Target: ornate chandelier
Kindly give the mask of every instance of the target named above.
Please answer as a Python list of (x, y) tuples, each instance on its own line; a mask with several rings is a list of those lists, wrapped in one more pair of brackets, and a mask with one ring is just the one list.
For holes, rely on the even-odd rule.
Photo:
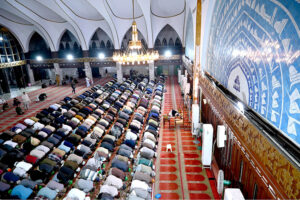
[(132, 39), (124, 52), (120, 50), (114, 52), (113, 56), (113, 60), (124, 65), (125, 64), (129, 65), (130, 63), (135, 64), (143, 64), (153, 62), (159, 58), (159, 54), (158, 51), (152, 50), (146, 50), (142, 43), (138, 38), (138, 34), (137, 27), (136, 23), (134, 19), (134, 0), (133, 1), (133, 13), (132, 34)]

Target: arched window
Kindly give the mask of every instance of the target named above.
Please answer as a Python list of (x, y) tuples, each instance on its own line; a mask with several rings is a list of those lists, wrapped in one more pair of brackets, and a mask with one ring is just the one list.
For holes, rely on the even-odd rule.
[(182, 46), (181, 43), (180, 39), (177, 37), (175, 41), (175, 46), (178, 47)]
[(64, 43), (60, 43), (59, 49), (62, 50), (66, 49), (65, 48), (63, 44)]
[(77, 43), (76, 41), (73, 46), (74, 51), (75, 50), (78, 50), (79, 48), (78, 44)]
[(106, 44), (106, 48), (110, 49), (111, 47), (111, 42), (108, 40)]
[(172, 38), (170, 38), (169, 41), (169, 46), (174, 46), (174, 42)]
[(70, 46), (69, 42), (66, 42), (66, 50), (70, 50)]
[(97, 48), (96, 43), (94, 40), (92, 43), (92, 48), (95, 48), (93, 49)]
[(155, 47), (160, 47), (161, 45), (161, 41), (158, 39), (156, 39), (155, 43)]
[(162, 46), (165, 46), (163, 47), (167, 46), (167, 41), (165, 37), (162, 42)]
[(105, 44), (103, 40), (100, 42), (100, 48), (105, 48)]

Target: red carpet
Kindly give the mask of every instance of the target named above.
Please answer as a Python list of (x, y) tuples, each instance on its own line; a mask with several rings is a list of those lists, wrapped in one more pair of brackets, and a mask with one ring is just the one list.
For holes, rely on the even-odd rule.
[(189, 193), (190, 197), (190, 199), (200, 199), (198, 200), (203, 199), (211, 199), (211, 198), (208, 194), (202, 193)]
[(200, 167), (185, 167), (186, 172), (194, 173), (201, 172), (202, 172), (202, 168)]
[(197, 154), (184, 153), (184, 158), (197, 158), (200, 156)]
[[(11, 128), (15, 125), (20, 122), (22, 122), (27, 118), (34, 116), (43, 109), (48, 107), (53, 104), (58, 102), (67, 96), (76, 96), (82, 93), (87, 90), (84, 80), (79, 80), (79, 84), (78, 82), (76, 89), (76, 94), (74, 95), (72, 94), (72, 90), (70, 86), (71, 85), (62, 86), (56, 87), (58, 86), (52, 86), (27, 93), (32, 101), (30, 105), (30, 109), (26, 111), (23, 115), (17, 115), (15, 111), (15, 107), (12, 106), (12, 100), (8, 101), (10, 105), (10, 109), (1, 113), (0, 114), (0, 132)], [(34, 99), (35, 101), (37, 95), (42, 93), (46, 93), (48, 97), (45, 101), (41, 102), (34, 102)], [(94, 83), (97, 84), (102, 84), (102, 85), (112, 79), (111, 77), (105, 77), (107, 78), (98, 79), (94, 79)], [(23, 104), (20, 106), (23, 107)]]
[(176, 161), (171, 159), (161, 159), (160, 162), (160, 164), (167, 165), (172, 165), (176, 164)]
[(163, 172), (174, 172), (178, 169), (176, 167), (172, 166), (160, 166), (160, 171)]
[(164, 158), (175, 158), (175, 154), (169, 153), (161, 153), (161, 156), (159, 157)]
[(177, 179), (177, 176), (174, 174), (160, 174), (160, 180), (165, 181), (173, 181)]
[(204, 179), (204, 176), (200, 175), (190, 174), (186, 174), (186, 177), (188, 181), (204, 181), (205, 177)]
[(161, 181), (160, 186), (160, 190), (175, 190), (179, 187), (178, 186), (176, 183), (172, 183), (168, 182), (169, 183), (162, 183)]
[[(185, 127), (181, 126), (175, 126), (173, 120), (170, 127), (168, 123), (162, 124), (158, 149), (159, 149), (159, 153), (156, 165), (156, 180), (155, 187), (153, 191), (153, 197), (157, 194), (161, 194), (161, 199), (218, 199), (220, 198), (216, 192), (215, 185), (210, 184), (206, 174), (206, 170), (202, 170), (201, 159), (201, 152), (197, 147), (202, 145), (193, 143), (194, 139), (191, 134), (191, 128), (186, 125)], [(180, 88), (177, 82), (177, 77), (169, 77), (165, 84), (167, 91), (164, 95), (163, 115), (167, 115), (172, 108), (183, 110), (184, 119), (188, 119), (188, 114), (186, 108), (183, 108), (183, 99), (180, 93)], [(166, 152), (166, 145), (171, 143), (173, 152)], [(212, 190), (211, 187), (215, 187)]]
[(176, 193), (161, 193), (161, 199), (167, 200), (170, 199), (179, 199), (179, 195)]
[(201, 164), (200, 160), (185, 160), (184, 163), (185, 161), (185, 165), (196, 165), (200, 166)]
[(188, 188), (189, 190), (198, 191), (203, 191), (207, 190), (208, 186), (207, 188), (207, 185), (200, 183), (188, 183)]

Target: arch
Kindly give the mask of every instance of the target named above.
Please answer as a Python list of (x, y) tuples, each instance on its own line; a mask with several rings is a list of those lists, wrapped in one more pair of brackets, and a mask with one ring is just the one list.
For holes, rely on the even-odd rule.
[[(25, 44), (21, 42), (20, 38), (18, 37), (16, 33), (11, 30), (12, 29), (7, 28), (7, 25), (6, 27), (3, 23), (2, 25), (3, 22), (0, 22), (0, 26), (5, 27), (14, 37), (18, 42), (23, 52), (27, 52), (26, 51), (24, 51), (28, 49), (29, 39), (27, 41)], [(30, 36), (32, 35), (34, 31), (30, 34)], [(31, 37), (27, 37), (29, 38)]]
[(66, 48), (64, 49), (69, 50), (71, 49), (70, 44), (69, 42), (66, 42)]
[(100, 48), (105, 48), (105, 44), (103, 40), (101, 40), (100, 44)]
[[(65, 34), (69, 34), (72, 38), (74, 38), (77, 43), (80, 44), (79, 40), (78, 39), (72, 32), (67, 29), (64, 29), (64, 31), (62, 31), (57, 41), (57, 43), (56, 47), (59, 47), (60, 43), (61, 43), (62, 39)], [(81, 48), (81, 45), (80, 46)]]
[(174, 46), (174, 42), (172, 38), (170, 38), (169, 41), (168, 46)]
[[(91, 45), (93, 42), (97, 42), (98, 41), (100, 45), (100, 48), (104, 48), (106, 47), (101, 47), (101, 43), (99, 39), (99, 38), (103, 40), (101, 41), (105, 41), (108, 40), (112, 41), (110, 36), (108, 35), (106, 31), (105, 31), (99, 27), (96, 29), (95, 30), (91, 37), (89, 41), (89, 47), (91, 47)], [(92, 48), (94, 48), (93, 46)]]
[(182, 46), (180, 39), (177, 37), (175, 41), (175, 46), (178, 47)]
[(60, 43), (59, 48), (59, 50), (65, 50), (64, 44), (62, 43)]
[(34, 32), (31, 36), (30, 40), (29, 41), (29, 51), (44, 50), (48, 49), (48, 46), (46, 42), (42, 36), (36, 32)]
[[(130, 41), (131, 41), (132, 35), (131, 36), (132, 31), (132, 27), (130, 27), (124, 35), (122, 40), (121, 47), (122, 49), (122, 45), (127, 44), (127, 45), (123, 47), (126, 49), (128, 45), (129, 40)], [(144, 36), (143, 35), (139, 30), (138, 28), (138, 39), (142, 41), (143, 39), (144, 41), (144, 42), (145, 46), (143, 47), (147, 48), (148, 44), (145, 41), (146, 41)]]
[(161, 31), (157, 34), (156, 39), (161, 38), (180, 38), (177, 32), (176, 31), (171, 25), (167, 24), (160, 30)]
[(155, 45), (153, 46), (157, 47), (160, 47), (161, 46), (161, 42), (160, 39), (157, 38), (155, 41)]
[(106, 44), (106, 48), (111, 49), (109, 48), (113, 48), (112, 47), (110, 40), (108, 40)]
[(166, 38), (163, 38), (162, 45), (163, 47), (167, 46), (167, 42)]
[(77, 43), (76, 41), (73, 45), (73, 49), (76, 50), (80, 49), (79, 48), (78, 44)]
[(94, 41), (93, 40), (91, 48), (95, 49), (96, 48), (97, 48), (96, 42)]

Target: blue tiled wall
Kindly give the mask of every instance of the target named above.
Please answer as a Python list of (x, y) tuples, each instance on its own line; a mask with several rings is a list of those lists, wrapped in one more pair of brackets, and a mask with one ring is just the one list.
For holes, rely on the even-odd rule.
[(192, 14), (189, 10), (189, 12), (187, 20), (187, 24), (186, 33), (185, 46), (185, 54), (189, 59), (194, 60), (194, 36), (193, 23)]
[(251, 107), (258, 113), (279, 129), (300, 147), (300, 39), (300, 0), (217, 0), (214, 10), (211, 25), (207, 55), (207, 64), (205, 70), (209, 72), (232, 92)]

